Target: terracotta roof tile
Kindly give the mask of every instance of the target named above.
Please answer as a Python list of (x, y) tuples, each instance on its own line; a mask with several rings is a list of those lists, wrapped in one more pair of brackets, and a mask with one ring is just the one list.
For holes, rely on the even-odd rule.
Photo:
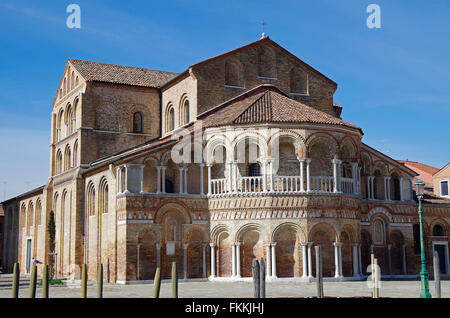
[(414, 171), (418, 174), (419, 174), (418, 178), (419, 178), (425, 182), (427, 187), (433, 187), (433, 173), (434, 175), (440, 169), (421, 163), (412, 161), (408, 161), (396, 160), (400, 163)]
[(361, 130), (360, 128), (328, 114), (294, 100), (288, 97), (274, 86), (263, 85), (253, 89), (242, 95), (215, 108), (201, 116), (205, 127), (211, 127), (238, 124), (251, 124), (275, 122), (276, 123), (308, 123), (327, 124), (344, 126)]
[(86, 81), (95, 81), (129, 85), (156, 88), (167, 82), (179, 74), (177, 73), (154, 70), (143, 68), (134, 67), (96, 62), (73, 59), (69, 59), (69, 61), (76, 69)]

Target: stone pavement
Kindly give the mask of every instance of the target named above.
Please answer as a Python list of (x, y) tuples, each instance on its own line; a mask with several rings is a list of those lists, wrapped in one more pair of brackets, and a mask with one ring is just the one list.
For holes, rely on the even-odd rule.
[[(226, 298), (243, 298), (247, 297), (251, 298), (253, 294), (252, 285), (250, 282), (179, 282), (179, 297), (196, 298), (209, 298), (213, 297)], [(316, 292), (316, 287), (315, 283), (292, 282), (287, 281), (283, 282), (267, 282), (267, 297), (314, 297)], [(367, 287), (366, 282), (357, 281), (355, 282), (324, 282), (324, 290), (325, 296), (336, 297), (370, 297), (372, 291)], [(381, 281), (380, 297), (407, 298), (417, 298), (420, 293), (420, 281)], [(118, 297), (122, 298), (131, 297), (144, 298), (152, 297), (153, 285), (149, 284), (117, 285), (108, 284), (104, 284), (104, 297)], [(56, 287), (50, 286), (50, 297), (61, 298), (78, 298), (80, 295), (80, 287)], [(442, 297), (450, 298), (450, 281), (441, 281)], [(162, 283), (161, 288), (161, 297), (171, 297), (171, 283)], [(9, 298), (11, 295), (11, 288), (4, 285), (0, 289), (0, 298)], [(96, 297), (96, 286), (95, 282), (89, 282), (88, 289), (88, 297)], [(22, 284), (19, 293), (19, 297), (28, 297), (28, 286)], [(434, 282), (430, 280), (430, 291), (434, 297)], [(4, 278), (4, 275), (0, 275), (0, 280), (7, 282), (9, 277)], [(41, 297), (41, 288), (37, 288), (37, 297)]]

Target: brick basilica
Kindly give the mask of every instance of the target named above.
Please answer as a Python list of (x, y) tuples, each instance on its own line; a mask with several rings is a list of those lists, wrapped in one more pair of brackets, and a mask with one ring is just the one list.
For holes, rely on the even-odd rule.
[[(157, 267), (161, 268), (162, 278), (170, 278), (172, 261), (178, 262), (179, 277), (186, 279), (239, 280), (251, 277), (251, 263), (254, 258), (264, 257), (269, 280), (286, 279), (311, 280), (315, 274), (314, 245), (321, 244), (323, 251), (323, 272), (327, 280), (364, 280), (372, 251), (378, 259), (383, 277), (418, 277), (420, 262), (417, 204), (412, 181), (416, 173), (397, 161), (363, 143), (363, 130), (341, 119), (342, 108), (332, 100), (338, 84), (307, 64), (263, 34), (260, 40), (190, 66), (182, 74), (72, 59), (68, 60), (52, 106), (51, 116), (50, 177), (45, 185), (2, 203), (5, 212), (6, 230), (3, 267), (10, 272), (14, 262), (19, 262), (22, 273), (29, 273), (32, 257), (51, 264), (59, 277), (79, 280), (81, 263), (87, 264), (89, 279), (96, 279), (98, 264), (103, 264), (105, 282), (126, 283), (152, 280)], [(436, 246), (444, 246), (444, 274), (450, 274), (448, 251), (450, 215), (450, 200), (425, 199), (424, 208), (426, 250), (428, 259)], [(55, 220), (55, 247), (49, 245), (48, 228), (51, 211)]]

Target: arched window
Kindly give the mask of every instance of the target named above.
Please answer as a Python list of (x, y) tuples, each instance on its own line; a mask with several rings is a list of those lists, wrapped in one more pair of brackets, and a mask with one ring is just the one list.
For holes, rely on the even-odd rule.
[(258, 55), (258, 73), (260, 77), (272, 78), (276, 78), (276, 57), (274, 51), (270, 48), (265, 46), (261, 46), (259, 50)]
[(73, 119), (73, 114), (72, 107), (69, 103), (66, 109), (65, 121), (66, 127), (66, 135), (69, 135), (73, 133), (74, 132)]
[(373, 223), (373, 240), (374, 244), (379, 245), (384, 245), (385, 241), (385, 226), (384, 222), (380, 219), (376, 219)]
[(420, 243), (420, 227), (418, 224), (414, 224), (413, 227), (413, 234), (414, 248), (414, 252), (417, 256), (418, 253), (419, 255), (421, 250)]
[(73, 153), (73, 155), (72, 166), (75, 167), (78, 165), (78, 140), (76, 140), (74, 144)]
[(38, 198), (36, 205), (36, 222), (35, 222), (37, 226), (40, 225), (41, 225), (41, 217), (42, 207), (41, 202)]
[(64, 78), (63, 83), (63, 95), (66, 95), (67, 89), (67, 82), (66, 78)]
[(65, 150), (64, 157), (64, 171), (69, 170), (71, 167), (71, 161), (72, 157), (70, 147), (71, 146), (67, 145)]
[(79, 79), (77, 75), (75, 82), (75, 86), (78, 86), (79, 82)]
[(56, 154), (55, 163), (55, 174), (60, 174), (62, 171), (62, 154), (61, 150), (58, 150)]
[(143, 133), (143, 118), (142, 113), (138, 112), (135, 112), (133, 116), (133, 133)]
[(87, 215), (92, 216), (96, 215), (95, 214), (95, 188), (93, 183), (92, 181), (88, 184), (86, 194), (87, 194), (86, 207), (86, 211)]
[(180, 120), (181, 118), (180, 125), (182, 125), (186, 124), (190, 122), (190, 107), (189, 102), (187, 99), (183, 98), (181, 107), (180, 116), (181, 114)]
[(73, 123), (72, 122), (73, 131), (71, 132), (76, 132), (74, 131), (78, 128), (76, 127), (77, 121), (76, 123), (77, 110), (78, 102), (79, 102), (78, 98), (77, 98), (74, 103), (72, 119)]
[(25, 204), (22, 204), (21, 209), (20, 218), (19, 223), (20, 221), (20, 226), (23, 228), (27, 227), (26, 226), (27, 219), (26, 218), (26, 208)]
[(290, 87), (291, 93), (302, 94), (308, 94), (308, 77), (307, 73), (302, 70), (298, 68), (293, 68), (290, 72)]
[(109, 208), (108, 201), (108, 184), (106, 178), (104, 178), (100, 181), (99, 194), (99, 213), (108, 213)]
[(75, 74), (73, 70), (71, 76), (71, 82), (70, 80), (71, 85), (70, 89), (72, 90), (75, 86)]
[(30, 235), (31, 231), (31, 227), (33, 226), (33, 222), (34, 212), (33, 204), (34, 203), (30, 202), (28, 207), (27, 216), (27, 235)]
[(239, 87), (243, 87), (244, 85), (244, 78), (243, 73), (242, 66), (240, 62), (235, 60), (227, 60), (225, 64), (225, 85)]
[(438, 224), (433, 227), (433, 236), (444, 236), (444, 230), (442, 226)]
[(169, 104), (167, 108), (166, 117), (166, 132), (170, 132), (170, 131), (174, 130), (175, 126), (175, 118), (174, 109), (172, 104)]
[(67, 92), (70, 92), (71, 88), (71, 69), (69, 66), (67, 73)]
[(57, 136), (56, 141), (58, 141), (62, 139), (62, 131), (64, 119), (64, 110), (63, 112), (62, 108), (58, 114), (56, 129), (57, 129), (56, 136)]

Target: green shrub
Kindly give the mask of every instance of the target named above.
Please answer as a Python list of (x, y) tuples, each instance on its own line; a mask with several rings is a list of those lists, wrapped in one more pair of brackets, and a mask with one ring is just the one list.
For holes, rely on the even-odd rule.
[[(53, 279), (49, 280), (49, 285), (62, 285), (64, 284), (61, 279)], [(42, 286), (42, 280), (40, 280), (38, 284), (40, 286)]]

